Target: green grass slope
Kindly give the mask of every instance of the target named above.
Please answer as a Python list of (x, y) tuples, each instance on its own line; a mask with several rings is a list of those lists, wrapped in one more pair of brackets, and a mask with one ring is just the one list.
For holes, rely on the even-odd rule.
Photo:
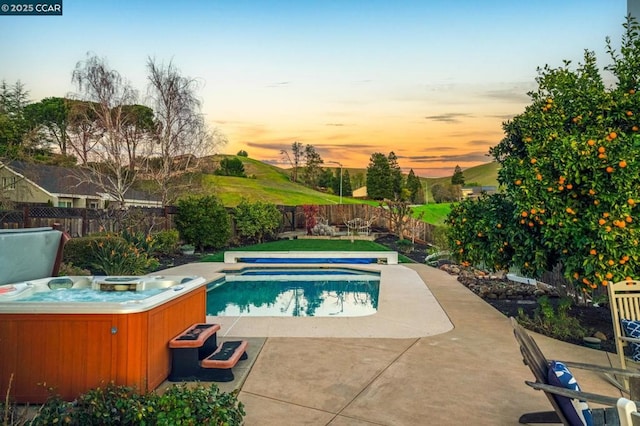
[[(235, 207), (243, 198), (253, 203), (259, 200), (280, 205), (294, 205), (315, 204), (319, 205), (332, 204), (339, 204), (340, 200), (339, 194), (330, 194), (317, 191), (291, 181), (288, 172), (280, 168), (246, 157), (237, 157), (242, 161), (248, 178), (244, 178), (207, 174), (202, 176), (202, 192), (209, 194), (213, 194), (219, 197), (225, 206)], [(343, 197), (343, 204), (360, 204), (364, 201)], [(215, 156), (214, 161), (223, 158), (223, 156)]]
[[(476, 183), (482, 186), (498, 186), (498, 182), (497, 177), (498, 177), (499, 163), (495, 162), (488, 163), (473, 167), (463, 170), (463, 174), (465, 179), (465, 183)], [(421, 181), (424, 186), (425, 180), (429, 187), (437, 183), (448, 185), (451, 183), (451, 176), (435, 178), (426, 178)]]

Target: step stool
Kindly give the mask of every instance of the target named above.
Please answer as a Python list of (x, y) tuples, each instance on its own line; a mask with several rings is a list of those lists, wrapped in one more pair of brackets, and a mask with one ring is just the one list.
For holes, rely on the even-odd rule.
[(221, 382), (232, 381), (234, 377), (232, 369), (239, 361), (247, 359), (246, 349), (248, 345), (248, 341), (227, 341), (218, 346), (217, 341), (217, 333), (220, 329), (219, 324), (204, 324), (198, 323), (191, 326), (170, 341), (169, 345), (172, 355), (172, 362), (171, 371), (168, 381), (212, 381)]

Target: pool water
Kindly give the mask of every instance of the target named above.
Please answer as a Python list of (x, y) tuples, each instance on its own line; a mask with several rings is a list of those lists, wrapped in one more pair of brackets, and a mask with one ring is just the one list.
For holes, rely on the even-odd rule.
[(161, 293), (167, 289), (153, 289), (141, 291), (101, 291), (90, 289), (61, 289), (50, 291), (45, 291), (37, 292), (29, 296), (15, 300), (16, 303), (29, 302), (113, 302), (118, 303), (145, 299)]
[(380, 277), (378, 273), (369, 273), (342, 268), (336, 269), (256, 269), (243, 270), (238, 273), (227, 271), (225, 279), (211, 283), (207, 295), (207, 315), (218, 316), (273, 316), (296, 317), (343, 317), (371, 315), (377, 313)]

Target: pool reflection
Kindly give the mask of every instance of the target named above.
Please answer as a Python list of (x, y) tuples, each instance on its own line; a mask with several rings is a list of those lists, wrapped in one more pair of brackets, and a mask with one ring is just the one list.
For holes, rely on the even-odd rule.
[(238, 281), (234, 280), (210, 289), (207, 294), (207, 315), (216, 316), (262, 316), (313, 317), (332, 316), (341, 317), (370, 315), (377, 312), (379, 292), (379, 280), (368, 280), (362, 281), (354, 280), (344, 281), (326, 280), (304, 281)]

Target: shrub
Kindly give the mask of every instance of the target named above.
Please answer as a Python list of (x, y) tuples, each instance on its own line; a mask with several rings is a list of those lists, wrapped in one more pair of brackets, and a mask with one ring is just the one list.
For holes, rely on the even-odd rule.
[(129, 228), (125, 228), (120, 234), (121, 237), (130, 244), (136, 247), (140, 250), (148, 254), (153, 254), (155, 247), (155, 241), (153, 237), (149, 234), (143, 232), (137, 231), (133, 231)]
[(272, 238), (280, 227), (282, 214), (274, 204), (258, 201), (251, 203), (246, 200), (242, 200), (234, 211), (235, 222), (237, 231), (240, 238), (247, 242), (253, 242), (262, 243), (267, 238)]
[(587, 335), (587, 331), (581, 325), (578, 319), (570, 316), (569, 311), (573, 301), (569, 298), (561, 298), (558, 304), (556, 311), (552, 305), (550, 300), (546, 295), (538, 299), (538, 306), (534, 313), (533, 318), (527, 316), (521, 308), (519, 309), (517, 319), (520, 324), (529, 329), (554, 338), (565, 340), (568, 338), (581, 339)]
[(174, 229), (166, 230), (160, 231), (152, 235), (154, 242), (154, 252), (158, 254), (167, 255), (173, 254), (177, 250), (179, 243), (180, 236), (178, 231)]
[(112, 236), (110, 237), (106, 235), (91, 235), (91, 236), (72, 238), (65, 244), (63, 252), (63, 262), (67, 264), (72, 264), (78, 268), (91, 270), (95, 261), (94, 251), (93, 246), (94, 242), (97, 243), (104, 241), (110, 238), (118, 238)]
[(230, 219), (226, 209), (216, 197), (212, 196), (206, 196), (202, 197), (191, 197), (177, 201), (177, 213), (175, 219), (176, 226), (183, 240), (188, 243), (193, 244), (201, 251), (205, 248), (219, 249), (226, 245), (230, 237)]
[(92, 261), (91, 266), (93, 270), (103, 272), (107, 275), (138, 275), (147, 273), (157, 268), (160, 264), (155, 258), (151, 257), (144, 251), (120, 237), (114, 236), (108, 236), (99, 240), (94, 240), (91, 242), (92, 256)]
[(402, 240), (398, 240), (396, 244), (397, 244), (398, 250), (405, 254), (408, 254), (412, 252), (414, 248), (414, 244), (410, 240), (406, 239), (400, 239)]
[(93, 389), (80, 396), (75, 402), (66, 402), (55, 396), (50, 397), (28, 424), (37, 425), (63, 424), (80, 425), (172, 425), (178, 424), (189, 425), (241, 425), (245, 414), (243, 404), (237, 400), (237, 391), (221, 394), (215, 384), (205, 387), (199, 384), (192, 388), (185, 384), (173, 385), (161, 395), (155, 391), (141, 395), (133, 388), (111, 384)]
[(73, 263), (65, 263), (61, 263), (58, 273), (58, 276), (84, 276), (91, 275), (91, 271), (87, 269), (75, 266)]

